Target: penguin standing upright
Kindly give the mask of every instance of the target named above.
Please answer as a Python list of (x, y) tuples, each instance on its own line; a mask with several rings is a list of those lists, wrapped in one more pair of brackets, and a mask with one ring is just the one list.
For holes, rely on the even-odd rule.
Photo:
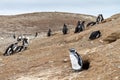
[(64, 35), (67, 34), (68, 30), (67, 26), (68, 25), (64, 24), (62, 31)]
[(98, 24), (101, 23), (104, 19), (102, 14), (99, 14), (96, 20), (97, 25)]
[(52, 32), (51, 29), (49, 29), (47, 35), (49, 37), (50, 37)]
[(82, 70), (83, 62), (81, 57), (76, 51), (74, 48), (70, 48), (72, 49), (69, 49), (70, 53), (69, 57), (70, 55), (71, 66), (72, 64), (72, 69), (76, 71), (81, 71)]

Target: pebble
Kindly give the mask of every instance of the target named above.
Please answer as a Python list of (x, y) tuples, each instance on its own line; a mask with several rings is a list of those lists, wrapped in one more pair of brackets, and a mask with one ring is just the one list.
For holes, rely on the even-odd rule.
[(0, 62), (1, 61), (4, 59), (0, 58)]
[(120, 66), (117, 67), (120, 68)]
[(67, 62), (69, 60), (65, 59), (64, 58), (63, 62)]
[(0, 63), (0, 67), (5, 65), (6, 64)]
[(55, 61), (49, 61), (49, 63), (53, 63)]
[(116, 76), (115, 79), (118, 79), (120, 77)]

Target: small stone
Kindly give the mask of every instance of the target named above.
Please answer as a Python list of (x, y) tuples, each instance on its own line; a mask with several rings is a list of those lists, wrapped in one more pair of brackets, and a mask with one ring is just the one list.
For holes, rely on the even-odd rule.
[(117, 67), (120, 68), (120, 66)]
[(49, 63), (53, 63), (55, 61), (49, 61)]
[(6, 64), (0, 63), (0, 67), (5, 65)]
[(115, 79), (118, 79), (120, 77), (116, 76)]
[(103, 40), (98, 40), (102, 43), (103, 43)]
[(64, 58), (63, 62), (67, 62), (69, 60), (65, 59)]
[(1, 61), (4, 59), (0, 58), (0, 62)]

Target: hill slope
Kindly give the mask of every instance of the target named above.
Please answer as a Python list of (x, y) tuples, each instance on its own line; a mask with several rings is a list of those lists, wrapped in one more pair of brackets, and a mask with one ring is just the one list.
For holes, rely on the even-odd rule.
[(9, 31), (7, 32), (11, 33), (9, 32), (13, 33), (11, 32), (22, 33), (31, 33), (40, 32), (44, 32), (48, 30), (50, 27), (53, 31), (60, 30), (62, 28), (64, 23), (65, 23), (69, 26), (67, 27), (71, 27), (76, 26), (78, 20), (85, 20), (86, 22), (90, 21), (95, 20), (95, 17), (90, 15), (77, 14), (71, 13), (55, 12), (39, 12), (41, 13), (37, 12), (39, 13), (33, 13), (25, 14), (10, 16), (0, 16), (0, 31), (5, 32)]
[[(70, 29), (69, 33), (66, 35), (62, 35), (62, 33), (58, 31), (59, 32), (52, 33), (54, 34), (50, 37), (39, 37), (31, 40), (31, 43), (29, 49), (25, 51), (8, 57), (0, 56), (0, 79), (5, 80), (42, 80), (40, 79), (47, 80), (96, 80), (120, 80), (120, 51), (120, 36), (119, 38), (120, 32), (120, 16), (118, 16), (118, 18), (113, 20), (112, 17), (108, 20), (107, 18), (105, 22), (89, 28), (82, 32), (78, 34), (74, 34), (74, 29)], [(89, 68), (88, 70), (84, 70), (80, 72), (74, 72), (72, 71), (70, 62), (69, 57), (69, 53), (68, 49), (71, 48), (75, 48), (80, 55), (81, 55), (83, 60), (87, 60), (90, 64)], [(92, 41), (88, 40), (88, 38), (91, 32), (96, 30), (100, 30), (102, 34), (102, 36), (98, 39)]]

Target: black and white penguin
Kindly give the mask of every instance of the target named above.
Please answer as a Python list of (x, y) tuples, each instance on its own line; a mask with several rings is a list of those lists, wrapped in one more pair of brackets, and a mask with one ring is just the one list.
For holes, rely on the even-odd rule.
[(24, 50), (24, 46), (17, 46), (16, 50), (15, 51), (16, 53), (20, 52)]
[(96, 25), (96, 22), (92, 22), (94, 21), (90, 22), (85, 26), (87, 27)]
[(80, 33), (80, 32), (85, 30), (85, 25), (84, 27), (85, 21), (81, 21), (83, 22), (78, 21), (77, 26), (75, 29), (74, 33)]
[(14, 34), (13, 33), (13, 38), (16, 39), (16, 35)]
[(76, 51), (74, 48), (70, 48), (72, 49), (69, 49), (70, 53), (69, 57), (70, 55), (71, 66), (72, 64), (72, 69), (76, 71), (81, 71), (82, 70), (83, 62), (81, 57)]
[(38, 36), (38, 32), (36, 32), (35, 35), (36, 38)]
[(3, 55), (6, 56), (8, 56), (14, 53), (15, 53), (15, 51), (17, 47), (17, 43), (13, 43), (15, 44), (12, 44), (9, 46), (8, 47)]
[(99, 38), (101, 36), (101, 32), (98, 30), (99, 31), (95, 31), (90, 34), (89, 39), (92, 40)]
[(99, 14), (96, 20), (97, 25), (98, 24), (101, 23), (104, 19), (102, 14)]
[(47, 36), (50, 37), (52, 32), (52, 30), (50, 28), (47, 33)]
[(67, 26), (68, 25), (64, 24), (62, 31), (64, 35), (67, 34), (68, 30)]
[(81, 30), (81, 22), (79, 20), (75, 29), (74, 33), (79, 33)]

